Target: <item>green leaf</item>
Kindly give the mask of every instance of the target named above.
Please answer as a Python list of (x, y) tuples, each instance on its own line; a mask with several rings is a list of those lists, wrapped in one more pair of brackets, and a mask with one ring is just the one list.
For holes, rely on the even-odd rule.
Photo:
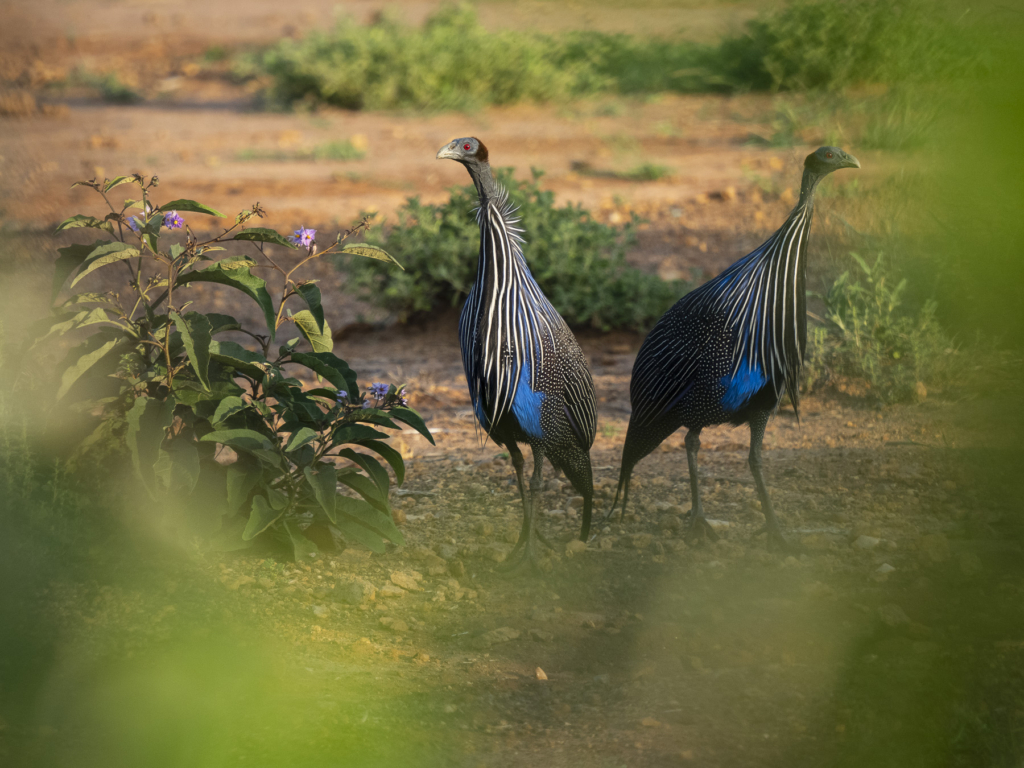
[(349, 417), (358, 422), (364, 422), (373, 423), (393, 429), (400, 430), (401, 428), (390, 419), (385, 411), (378, 409), (361, 409), (352, 413)]
[(63, 372), (60, 385), (55, 399), (59, 400), (65, 396), (76, 382), (91, 368), (106, 356), (118, 344), (118, 339), (109, 339), (94, 349), (88, 350), (93, 344), (102, 341), (103, 337), (97, 334), (82, 345), (87, 351), (80, 356)]
[(80, 214), (71, 217), (62, 222), (56, 229), (54, 234), (64, 231), (76, 228), (94, 228), (103, 230), (111, 234), (115, 233), (113, 227), (110, 221), (97, 219), (94, 217)]
[(284, 514), (284, 508), (276, 509), (268, 502), (267, 498), (261, 495), (257, 495), (253, 499), (249, 520), (244, 530), (242, 538), (247, 541), (251, 540), (268, 528)]
[(274, 452), (274, 446), (266, 436), (254, 430), (246, 429), (229, 429), (225, 430), (216, 430), (203, 436), (200, 441), (207, 442), (215, 442), (231, 446), (233, 448), (250, 452), (261, 450), (270, 452)]
[(290, 452), (295, 451), (304, 446), (310, 443), (316, 438), (317, 434), (314, 430), (308, 427), (303, 427), (293, 433), (285, 448), (285, 452)]
[(318, 325), (319, 330), (322, 334), (326, 329), (324, 311), (322, 305), (322, 296), (319, 287), (313, 282), (300, 284), (295, 287), (296, 292), (303, 298)]
[(186, 199), (179, 199), (170, 202), (160, 207), (158, 211), (162, 213), (173, 210), (206, 214), (220, 218), (226, 218), (225, 215), (209, 207), (192, 200)]
[(102, 305), (118, 313), (121, 311), (116, 302), (112, 300), (108, 294), (93, 292), (86, 292), (72, 295), (66, 301), (61, 304), (61, 308), (66, 308), (80, 304), (93, 303)]
[(244, 293), (254, 300), (263, 311), (266, 323), (272, 340), (275, 334), (275, 314), (272, 298), (267, 290), (265, 281), (251, 273), (250, 268), (256, 264), (250, 260), (240, 260), (236, 258), (216, 262), (204, 269), (185, 273), (177, 278), (176, 285), (180, 286), (195, 282), (210, 282), (230, 286)]
[(374, 458), (366, 454), (360, 453), (346, 447), (338, 452), (339, 456), (350, 459), (363, 469), (374, 482), (380, 491), (382, 498), (386, 499), (389, 491), (390, 480), (386, 471), (380, 463)]
[(291, 354), (292, 361), (306, 366), (337, 388), (345, 390), (352, 394), (358, 392), (358, 387), (356, 375), (351, 369), (346, 362), (330, 352), (308, 353), (296, 353)]
[(272, 229), (259, 227), (257, 228), (245, 228), (238, 233), (231, 239), (242, 241), (252, 241), (269, 243), (286, 246), (292, 249), (297, 249), (296, 245)]
[(291, 319), (299, 329), (302, 334), (313, 348), (314, 353), (330, 352), (333, 348), (333, 340), (330, 328), (322, 318), (322, 311), (320, 325), (310, 310), (301, 310), (293, 315)]
[(118, 176), (106, 183), (103, 188), (103, 192), (108, 192), (114, 188), (123, 184), (130, 183), (137, 181), (137, 176)]
[(139, 250), (118, 241), (112, 241), (98, 247), (90, 253), (85, 263), (85, 268), (73, 279), (69, 288), (72, 288), (88, 275), (97, 270), (112, 263), (139, 256)]
[(125, 439), (131, 454), (133, 466), (136, 473), (151, 493), (157, 483), (153, 468), (160, 456), (160, 448), (165, 436), (165, 430), (172, 423), (175, 401), (170, 398), (163, 400), (143, 396), (136, 399), (126, 415), (127, 427)]
[(319, 554), (319, 550), (315, 543), (314, 543), (303, 535), (295, 521), (291, 521), (285, 520), (283, 524), (293, 549), (293, 555), (295, 562), (305, 562)]
[(374, 440), (378, 438), (388, 439), (389, 435), (380, 432), (370, 427), (360, 424), (346, 424), (335, 429), (332, 439), (332, 445), (339, 445), (349, 443), (360, 443), (365, 440)]
[(389, 445), (377, 440), (368, 440), (360, 442), (360, 445), (375, 451), (385, 459), (395, 472), (397, 485), (402, 485), (404, 481), (404, 461), (400, 453)]
[(422, 435), (433, 445), (436, 444), (430, 432), (422, 418), (415, 410), (407, 407), (397, 407), (391, 409), (389, 413), (391, 417), (407, 424), (412, 427)]
[[(56, 335), (62, 335), (70, 331), (102, 323), (109, 323), (121, 328), (127, 328), (124, 324), (109, 317), (106, 310), (99, 307), (95, 307), (72, 314), (64, 313), (54, 318), (43, 318), (37, 326), (41, 329), (46, 329), (49, 322), (50, 324), (45, 334), (41, 335), (32, 343), (34, 347), (46, 341), (49, 337)], [(37, 328), (34, 322), (33, 332)]]
[(198, 482), (200, 471), (200, 462), (197, 448), (192, 442), (184, 440), (172, 440), (166, 450), (160, 448), (158, 457), (154, 465), (154, 472), (157, 479), (165, 491), (175, 496), (186, 496), (192, 493)]
[(261, 473), (258, 464), (252, 463), (250, 459), (241, 459), (227, 468), (227, 507), (228, 513), (234, 513), (239, 509), (259, 480)]
[(321, 462), (316, 465), (316, 470), (308, 466), (304, 468), (304, 473), (316, 499), (332, 523), (336, 523), (337, 519), (335, 512), (337, 491), (337, 471), (335, 465), (325, 462)]
[(340, 516), (335, 524), (344, 536), (354, 542), (362, 544), (375, 553), (382, 554), (387, 550), (382, 537), (374, 531), (360, 524), (350, 517)]
[(375, 507), (390, 514), (390, 509), (386, 495), (382, 495), (377, 485), (372, 480), (353, 469), (339, 472), (337, 477), (338, 481), (354, 490)]
[(212, 339), (212, 327), (208, 318), (204, 315), (197, 312), (190, 312), (183, 317), (179, 313), (171, 311), (170, 316), (180, 334), (187, 353), (189, 361), (197, 376), (208, 391), (210, 386), (209, 377), (210, 348)]
[(345, 245), (339, 253), (348, 253), (381, 261), (390, 262), (394, 264), (404, 271), (404, 267), (392, 256), (386, 251), (379, 247), (362, 243)]
[(224, 422), (231, 416), (243, 410), (247, 407), (241, 397), (231, 396), (221, 400), (217, 407), (211, 422), (217, 424)]
[(373, 507), (359, 499), (345, 496), (339, 496), (336, 503), (339, 513), (339, 521), (346, 515), (388, 539), (398, 545), (404, 544), (404, 537), (392, 521), (389, 511), (385, 513)]
[(85, 260), (96, 249), (112, 242), (108, 240), (98, 240), (91, 244), (77, 244), (57, 249), (60, 254), (55, 263), (51, 297), (51, 302), (55, 300), (61, 289), (68, 278)]
[(234, 330), (240, 330), (241, 326), (240, 322), (232, 316), (218, 313), (207, 313), (206, 316), (211, 325), (211, 335), (215, 335), (219, 333)]
[(258, 381), (262, 381), (265, 375), (268, 364), (265, 358), (260, 354), (246, 349), (235, 342), (214, 340), (210, 344), (210, 357), (223, 365), (229, 366), (245, 374)]

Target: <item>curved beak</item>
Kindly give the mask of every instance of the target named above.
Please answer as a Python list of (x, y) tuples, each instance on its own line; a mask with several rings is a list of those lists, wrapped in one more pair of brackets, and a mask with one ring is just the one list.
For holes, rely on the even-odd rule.
[(843, 167), (858, 168), (862, 167), (859, 160), (855, 157), (847, 153)]
[(458, 159), (455, 150), (455, 143), (453, 142), (442, 147), (436, 154), (436, 159)]

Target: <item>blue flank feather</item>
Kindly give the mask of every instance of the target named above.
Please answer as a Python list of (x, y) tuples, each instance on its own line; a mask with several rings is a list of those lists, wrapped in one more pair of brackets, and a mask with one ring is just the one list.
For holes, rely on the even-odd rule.
[(530, 370), (529, 365), (525, 360), (519, 372), (518, 388), (512, 404), (512, 411), (519, 423), (520, 428), (528, 435), (536, 439), (541, 439), (543, 435), (541, 424), (541, 406), (546, 396), (544, 392), (534, 392), (530, 387)]
[(720, 380), (727, 389), (722, 399), (722, 405), (728, 411), (737, 411), (768, 382), (767, 377), (756, 367), (751, 367), (747, 361), (742, 361), (733, 377), (724, 377)]

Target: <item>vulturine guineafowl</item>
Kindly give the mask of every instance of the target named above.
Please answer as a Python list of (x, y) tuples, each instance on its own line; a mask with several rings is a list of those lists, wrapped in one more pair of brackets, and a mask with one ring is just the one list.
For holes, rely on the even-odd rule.
[[(561, 316), (543, 294), (526, 264), (519, 221), (505, 189), (493, 178), (486, 148), (476, 137), (453, 140), (438, 151), (437, 158), (457, 160), (467, 168), (479, 195), (480, 254), (475, 279), (459, 318), (460, 346), (474, 413), (489, 437), (508, 451), (516, 472), (523, 508), (523, 522), (519, 539), (508, 559), (510, 566), (526, 560), (536, 566), (536, 510), (541, 489), (543, 457), (562, 470), (583, 500), (581, 538), (585, 542), (589, 534), (593, 489), (589, 451), (596, 434), (596, 397), (584, 354)], [(535, 466), (528, 493), (523, 474), (524, 462), (518, 443), (530, 444)]]
[(842, 168), (860, 167), (858, 160), (837, 147), (821, 147), (806, 158), (799, 201), (782, 226), (761, 246), (700, 287), (685, 295), (660, 319), (642, 344), (635, 362), (630, 385), (631, 415), (624, 446), (618, 488), (609, 517), (622, 494), (622, 515), (627, 506), (631, 474), (636, 464), (681, 426), (688, 429), (685, 440), (692, 502), (686, 537), (713, 533), (704, 516), (696, 466), (702, 428), (727, 422), (735, 425), (750, 424), (749, 465), (766, 522), (770, 546), (786, 546), (762, 476), (761, 443), (768, 420), (786, 390), (797, 412), (799, 404), (799, 374), (806, 343), (805, 269), (808, 238), (816, 186), (827, 174)]

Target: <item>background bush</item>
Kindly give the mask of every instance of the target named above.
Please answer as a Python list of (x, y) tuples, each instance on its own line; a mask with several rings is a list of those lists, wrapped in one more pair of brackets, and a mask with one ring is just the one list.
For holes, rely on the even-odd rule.
[(284, 105), (304, 100), (353, 109), (415, 108), (454, 109), (528, 101), (547, 101), (604, 92), (628, 94), (701, 91), (839, 89), (856, 84), (919, 81), (965, 73), (977, 65), (979, 56), (962, 27), (946, 18), (941, 5), (918, 0), (801, 1), (747, 23), (744, 33), (724, 39), (715, 45), (587, 31), (566, 32), (557, 36), (515, 31), (487, 32), (468, 5), (447, 6), (430, 18), (420, 30), (404, 26), (389, 14), (368, 28), (344, 20), (328, 33), (314, 32), (302, 40), (287, 40), (236, 63), (239, 75), (268, 74), (272, 84), (266, 95), (271, 102)]
[[(497, 174), (519, 208), (526, 240), (524, 249), (529, 267), (545, 294), (570, 325), (607, 329), (620, 328), (644, 331), (687, 289), (683, 283), (671, 283), (627, 265), (624, 254), (634, 238), (632, 223), (620, 230), (597, 221), (582, 207), (570, 204), (560, 208), (554, 206), (554, 193), (539, 188), (536, 180), (542, 175), (535, 169), (532, 181), (515, 181), (509, 169), (501, 169)], [(346, 262), (354, 289), (365, 299), (389, 311), (404, 321), (415, 315), (458, 305), (472, 287), (479, 251), (479, 229), (474, 213), (478, 198), (473, 185), (454, 189), (447, 203), (429, 206), (412, 197), (399, 211), (396, 225), (369, 234), (367, 241), (401, 254), (405, 272), (388, 269), (385, 263), (367, 260)]]

